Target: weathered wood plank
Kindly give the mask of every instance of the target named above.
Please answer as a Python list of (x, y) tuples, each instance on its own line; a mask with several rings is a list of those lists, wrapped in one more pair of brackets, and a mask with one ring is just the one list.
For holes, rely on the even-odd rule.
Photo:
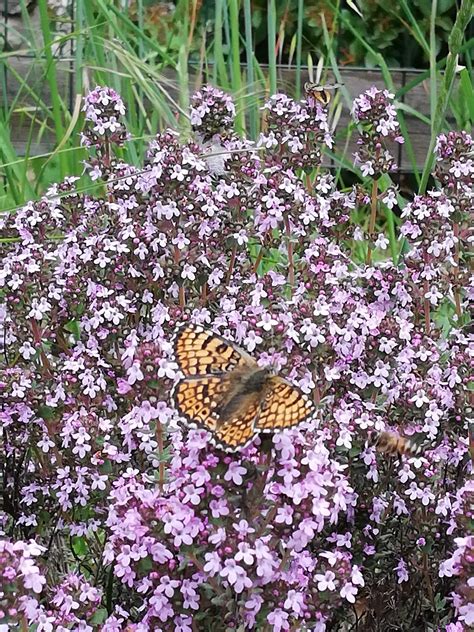
[[(44, 73), (44, 61), (29, 57), (12, 55), (0, 71), (4, 73), (7, 92), (5, 101), (15, 104), (16, 113), (11, 121), (14, 128), (13, 141), (15, 149), (20, 154), (25, 151), (29, 139), (34, 139), (29, 148), (30, 155), (44, 154), (53, 150), (55, 142), (53, 133), (41, 128), (42, 120), (31, 124), (31, 120), (35, 118), (35, 112), (40, 113), (44, 103), (48, 108), (51, 102), (48, 85)], [(365, 69), (342, 69), (341, 73), (345, 88), (352, 99), (373, 85), (382, 88), (386, 87), (380, 71)], [(429, 128), (415, 116), (408, 115), (405, 111), (405, 117), (418, 168), (423, 165), (429, 145)], [(427, 82), (423, 82), (404, 96), (403, 101), (408, 105), (425, 116), (429, 116), (429, 86)], [(61, 97), (67, 102), (71, 99), (74, 81), (72, 61), (63, 58), (59, 63), (59, 71), (57, 75), (58, 87)], [(290, 94), (294, 93), (295, 79), (295, 70), (280, 67), (278, 71), (278, 88)], [(391, 75), (396, 90), (410, 81), (420, 73), (413, 70), (394, 70)], [(349, 105), (340, 93), (339, 100), (344, 105), (338, 128), (342, 129), (350, 120)], [(412, 167), (406, 152), (406, 148), (402, 146), (399, 170), (404, 171), (411, 171)], [(356, 149), (355, 136), (350, 142), (346, 157), (350, 159)], [(41, 106), (32, 95), (38, 95), (42, 102)], [(327, 79), (330, 84), (334, 79), (329, 72)], [(303, 73), (302, 83), (310, 78)], [(342, 151), (344, 144), (338, 143), (338, 148)], [(398, 158), (398, 147), (393, 154)]]

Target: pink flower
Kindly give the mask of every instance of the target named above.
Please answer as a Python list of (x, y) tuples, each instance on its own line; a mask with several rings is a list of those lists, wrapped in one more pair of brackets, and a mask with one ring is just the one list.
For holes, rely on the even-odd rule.
[(397, 573), (398, 577), (398, 582), (399, 584), (403, 582), (408, 581), (409, 577), (406, 565), (403, 559), (402, 560), (401, 558), (399, 563), (395, 569)]
[(224, 476), (224, 480), (228, 481), (232, 481), (235, 485), (241, 485), (243, 481), (242, 475), (246, 474), (247, 470), (243, 467), (236, 461), (232, 461), (229, 465), (228, 469)]
[(225, 578), (237, 593), (241, 593), (246, 588), (250, 588), (252, 585), (252, 581), (248, 578), (244, 569), (236, 564), (236, 560), (229, 559), (224, 562), (224, 566), (220, 572), (221, 577)]
[(332, 591), (336, 588), (334, 581), (337, 576), (331, 571), (327, 571), (324, 575), (320, 574), (316, 574), (313, 579), (317, 582), (318, 590), (322, 591), (322, 592), (327, 590)]
[(357, 593), (357, 589), (352, 583), (348, 582), (346, 582), (342, 587), (340, 591), (340, 595), (349, 602), (351, 603), (355, 603), (355, 596)]
[(288, 621), (289, 615), (279, 607), (271, 612), (267, 616), (267, 620), (270, 624), (274, 632), (279, 632), (283, 630), (289, 630), (290, 626)]

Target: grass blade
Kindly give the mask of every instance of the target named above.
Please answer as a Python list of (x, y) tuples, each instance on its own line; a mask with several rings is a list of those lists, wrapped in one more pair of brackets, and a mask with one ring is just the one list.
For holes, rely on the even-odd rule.
[(244, 101), (242, 97), (242, 82), (240, 56), (240, 35), (239, 12), (238, 0), (229, 0), (229, 20), (230, 24), (232, 79), (233, 94), (236, 104), (236, 113), (235, 124), (237, 133), (243, 134), (245, 130), (245, 122)]
[(214, 84), (220, 84), (225, 90), (229, 90), (229, 84), (226, 66), (223, 51), (223, 0), (216, 0), (215, 7), (215, 18), (214, 41), (214, 45), (213, 47), (215, 64), (214, 73)]
[[(63, 105), (60, 96), (56, 76), (56, 65), (52, 49), (52, 39), (51, 35), (47, 4), (46, 0), (39, 0), (40, 22), (45, 45), (44, 51), (46, 62), (45, 72), (50, 91), (53, 119), (56, 135), (56, 141), (59, 144), (64, 136), (64, 129), (62, 121)], [(59, 158), (60, 170), (60, 178), (63, 179), (69, 171), (68, 159), (64, 154), (60, 154)]]
[(276, 43), (276, 24), (277, 18), (275, 4), (275, 0), (268, 0), (267, 11), (267, 20), (268, 42), (268, 53), (269, 75), (269, 90), (271, 96), (277, 92), (277, 73), (275, 49)]
[(428, 149), (419, 189), (420, 194), (425, 193), (431, 171), (435, 160), (434, 151), (437, 136), (442, 129), (451, 91), (455, 78), (458, 56), (461, 51), (464, 33), (472, 17), (472, 0), (461, 0), (461, 4), (448, 43), (449, 50), (446, 61), (446, 68), (443, 77), (436, 106), (429, 147)]
[(436, 68), (436, 28), (437, 6), (437, 0), (432, 0), (432, 4), (430, 20), (430, 50), (429, 54), (430, 72), (430, 104), (431, 128), (433, 128), (435, 118), (435, 114), (437, 99), (437, 84), (438, 74)]
[[(244, 0), (244, 12), (245, 34), (246, 65), (247, 73), (247, 88), (252, 94), (255, 90), (254, 67), (253, 39), (252, 34), (252, 20), (250, 0)], [(254, 99), (249, 99), (247, 105), (248, 115), (249, 119), (250, 137), (255, 140), (257, 136), (257, 123), (258, 117), (257, 106)]]
[(296, 81), (295, 94), (296, 100), (300, 99), (301, 95), (301, 72), (302, 50), (303, 21), (304, 5), (304, 0), (298, 0), (297, 28), (296, 60), (296, 75), (295, 79)]

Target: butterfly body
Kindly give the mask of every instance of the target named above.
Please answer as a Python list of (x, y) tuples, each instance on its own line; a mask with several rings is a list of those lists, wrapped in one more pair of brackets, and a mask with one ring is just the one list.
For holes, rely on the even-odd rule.
[(260, 403), (265, 397), (268, 388), (271, 372), (267, 369), (262, 369), (258, 367), (248, 367), (248, 369), (236, 369), (229, 374), (227, 378), (229, 383), (229, 390), (222, 405), (216, 407), (215, 411), (218, 416), (221, 423), (230, 419), (239, 411), (247, 410), (252, 403), (256, 402)]
[(175, 339), (175, 354), (184, 378), (176, 385), (173, 395), (176, 407), (189, 424), (204, 428), (212, 433), (215, 444), (229, 451), (239, 450), (249, 443), (257, 432), (273, 432), (296, 425), (314, 414), (314, 405), (299, 389), (283, 378), (275, 374), (270, 368), (260, 367), (255, 359), (231, 342), (196, 325), (186, 325), (179, 330)]

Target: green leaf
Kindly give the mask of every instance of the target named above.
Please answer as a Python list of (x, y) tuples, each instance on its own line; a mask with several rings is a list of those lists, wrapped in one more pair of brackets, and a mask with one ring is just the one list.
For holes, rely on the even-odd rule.
[[(447, 16), (443, 16), (445, 17), (440, 17), (436, 18), (435, 22), (436, 26), (448, 32), (450, 32), (453, 26), (453, 21)], [(439, 38), (439, 33), (438, 36)]]
[(72, 320), (68, 322), (62, 327), (66, 330), (66, 331), (72, 334), (76, 340), (80, 340), (80, 325), (78, 321), (76, 320)]
[(86, 538), (82, 536), (74, 536), (72, 539), (72, 547), (74, 552), (77, 556), (82, 557), (86, 555), (89, 551), (89, 547)]
[(348, 455), (352, 458), (360, 454), (361, 450), (362, 449), (358, 446), (353, 446), (349, 451)]
[(108, 615), (107, 609), (103, 608), (99, 608), (101, 609), (96, 610), (90, 619), (90, 623), (92, 624), (99, 625), (103, 623), (106, 619)]
[(151, 558), (152, 557), (146, 557), (142, 559), (141, 559), (138, 564), (138, 568), (145, 573), (150, 572), (153, 568), (154, 564)]
[(40, 406), (38, 409), (38, 415), (43, 419), (47, 421), (52, 419), (55, 417), (56, 411), (57, 409), (44, 405), (45, 406)]
[(469, 112), (469, 116), (471, 123), (474, 123), (474, 87), (469, 73), (467, 69), (463, 69), (460, 74), (460, 85), (459, 90), (461, 99), (467, 107)]
[(364, 63), (367, 68), (374, 68), (378, 66), (378, 59), (371, 51), (367, 51), (364, 56)]
[(447, 603), (447, 599), (439, 594), (436, 594), (434, 599), (436, 611), (441, 612), (439, 611), (443, 611)]
[(438, 13), (442, 14), (446, 12), (455, 6), (456, 0), (438, 0)]

